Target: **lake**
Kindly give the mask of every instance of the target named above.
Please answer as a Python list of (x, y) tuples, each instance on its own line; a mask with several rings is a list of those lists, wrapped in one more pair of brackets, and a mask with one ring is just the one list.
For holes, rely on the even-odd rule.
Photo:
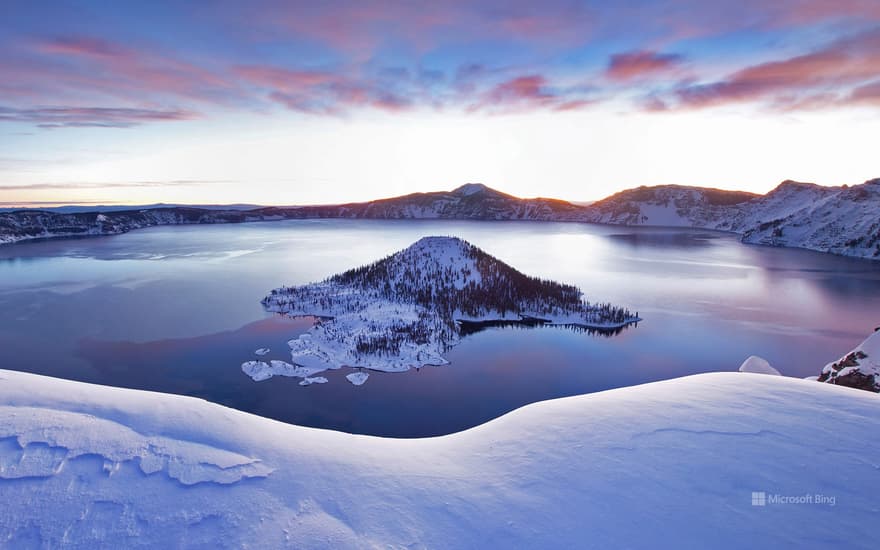
[[(416, 437), (445, 434), (475, 426), (528, 403), (710, 371), (735, 370), (748, 355), (761, 355), (786, 376), (808, 377), (861, 342), (880, 322), (880, 263), (796, 250), (742, 245), (734, 235), (699, 230), (623, 227), (568, 223), (514, 222), (336, 220), (293, 220), (273, 223), (157, 227), (111, 237), (53, 240), (0, 246), (0, 367), (90, 382), (190, 395), (289, 423), (385, 436)], [(254, 383), (239, 367), (258, 347), (272, 348), (266, 359), (290, 360), (286, 342), (311, 327), (311, 319), (284, 319), (264, 312), (259, 300), (274, 287), (307, 283), (373, 261), (405, 247), (426, 235), (458, 235), (524, 273), (580, 286), (590, 301), (607, 301), (639, 312), (644, 321), (611, 337), (557, 328), (492, 327), (469, 335), (446, 355), (452, 364), (395, 374), (372, 372), (364, 386), (355, 387), (343, 377), (352, 370), (328, 371), (328, 384), (300, 387), (297, 379), (278, 377)]]

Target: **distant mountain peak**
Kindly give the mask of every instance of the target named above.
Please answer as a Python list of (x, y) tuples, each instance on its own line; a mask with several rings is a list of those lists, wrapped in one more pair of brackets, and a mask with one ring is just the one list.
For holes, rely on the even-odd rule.
[(776, 189), (787, 188), (810, 188), (821, 187), (816, 184), (808, 182), (801, 182), (794, 180), (787, 179), (789, 180), (785, 180), (778, 185)]
[(467, 183), (453, 190), (453, 193), (458, 195), (467, 196), (487, 191), (495, 191), (487, 186), (481, 183)]

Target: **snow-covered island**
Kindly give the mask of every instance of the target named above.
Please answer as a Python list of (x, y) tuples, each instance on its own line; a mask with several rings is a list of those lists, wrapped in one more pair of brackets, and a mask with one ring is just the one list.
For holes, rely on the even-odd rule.
[(188, 397), (95, 385), (0, 369), (0, 548), (415, 548), (781, 548), (876, 549), (879, 438), (880, 400), (872, 393), (793, 378), (729, 372), (701, 375), (532, 404), (473, 429), (437, 438), (405, 440), (355, 435), (289, 425)]
[[(597, 330), (614, 331), (640, 320), (637, 314), (611, 304), (586, 302), (578, 287), (527, 276), (469, 243), (454, 237), (425, 237), (405, 249), (369, 265), (357, 268), (308, 285), (275, 289), (262, 301), (266, 310), (290, 316), (313, 316), (322, 319), (305, 334), (289, 342), (293, 364), (280, 361), (248, 361), (242, 365), (243, 371), (255, 380), (264, 380), (274, 375), (306, 377), (325, 370), (349, 366), (389, 372), (401, 372), (417, 366), (448, 364), (443, 354), (461, 339), (460, 323), (505, 321), (582, 327)], [(354, 384), (363, 383), (365, 376), (349, 378)]]

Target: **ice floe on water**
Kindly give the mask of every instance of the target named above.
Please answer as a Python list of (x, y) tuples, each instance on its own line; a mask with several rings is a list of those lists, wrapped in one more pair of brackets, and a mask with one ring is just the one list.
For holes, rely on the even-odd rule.
[(272, 360), (268, 362), (251, 360), (244, 362), (241, 366), (242, 371), (249, 376), (255, 381), (267, 380), (273, 376), (281, 376), (305, 378), (327, 369), (312, 366), (296, 365), (280, 360)]
[(362, 385), (366, 382), (369, 377), (369, 373), (365, 372), (354, 372), (345, 376), (353, 385), (358, 386)]
[(307, 386), (313, 384), (323, 384), (328, 382), (327, 378), (319, 376), (320, 377), (307, 377), (302, 379), (299, 383), (300, 386)]
[(260, 356), (264, 356), (268, 354), (271, 351), (270, 348), (260, 348), (254, 351), (255, 355)]

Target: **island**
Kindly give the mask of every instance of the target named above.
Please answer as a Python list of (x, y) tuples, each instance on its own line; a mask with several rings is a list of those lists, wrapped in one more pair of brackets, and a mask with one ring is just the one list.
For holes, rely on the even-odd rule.
[[(526, 275), (460, 238), (431, 236), (423, 238), (407, 248), (371, 264), (353, 269), (316, 283), (274, 289), (262, 301), (265, 310), (288, 316), (317, 318), (317, 322), (308, 332), (289, 342), (293, 364), (282, 361), (247, 361), (241, 369), (257, 382), (278, 375), (307, 378), (325, 370), (346, 366), (389, 372), (401, 372), (416, 367), (448, 364), (443, 354), (462, 340), (462, 324), (498, 322), (564, 326), (612, 332), (640, 321), (638, 314), (612, 304), (587, 302), (578, 287)], [(347, 379), (358, 386), (367, 380), (364, 373)]]

